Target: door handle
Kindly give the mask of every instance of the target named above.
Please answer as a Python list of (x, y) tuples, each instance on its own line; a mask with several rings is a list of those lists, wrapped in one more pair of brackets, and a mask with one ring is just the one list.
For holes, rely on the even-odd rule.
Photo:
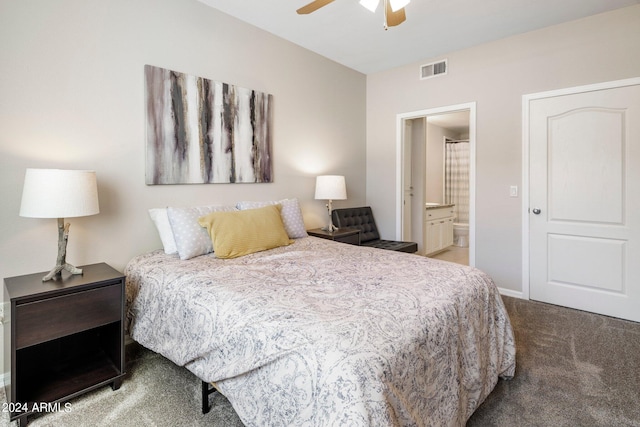
[(542, 211), (538, 208), (534, 208), (532, 211), (535, 215), (539, 215), (541, 212)]

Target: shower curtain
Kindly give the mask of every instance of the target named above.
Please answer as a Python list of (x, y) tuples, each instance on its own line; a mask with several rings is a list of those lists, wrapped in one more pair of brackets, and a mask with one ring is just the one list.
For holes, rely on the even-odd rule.
[(454, 210), (455, 218), (454, 222), (468, 224), (469, 220), (469, 168), (470, 160), (469, 145), (468, 141), (451, 141), (447, 140), (445, 146), (445, 202), (455, 204)]

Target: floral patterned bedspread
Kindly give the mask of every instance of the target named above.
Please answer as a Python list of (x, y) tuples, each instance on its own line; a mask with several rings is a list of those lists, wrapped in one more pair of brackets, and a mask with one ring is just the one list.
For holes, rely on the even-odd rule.
[(462, 426), (501, 378), (513, 377), (515, 370), (515, 346), (511, 324), (499, 294), (490, 277), (476, 269), (410, 254), (344, 244), (307, 236), (291, 245), (230, 260), (216, 259), (213, 253), (184, 261), (158, 250), (135, 258), (126, 266), (129, 331), (133, 340), (187, 368), (204, 381), (215, 382), (247, 426)]

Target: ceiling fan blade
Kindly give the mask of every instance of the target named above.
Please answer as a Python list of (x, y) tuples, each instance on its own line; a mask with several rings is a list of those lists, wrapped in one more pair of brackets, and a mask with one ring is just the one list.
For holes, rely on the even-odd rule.
[(406, 16), (404, 8), (399, 9), (395, 12), (392, 11), (391, 6), (389, 1), (385, 1), (386, 15), (385, 13), (386, 19), (386, 25), (389, 27), (396, 26), (400, 24), (406, 20)]
[(322, 7), (327, 5), (334, 1), (335, 0), (315, 0), (310, 3), (298, 9), (297, 8), (297, 13), (300, 14), (308, 14), (313, 12), (317, 10)]

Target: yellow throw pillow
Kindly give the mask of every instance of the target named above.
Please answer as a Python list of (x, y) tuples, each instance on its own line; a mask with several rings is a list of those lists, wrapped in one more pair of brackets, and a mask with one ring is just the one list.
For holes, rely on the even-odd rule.
[(230, 212), (213, 212), (197, 220), (202, 227), (206, 227), (212, 242), (215, 255), (219, 258), (234, 258), (256, 252), (270, 249), (291, 244), (294, 240), (290, 240), (284, 227), (280, 212), (282, 207), (280, 204), (266, 206), (261, 208)]

